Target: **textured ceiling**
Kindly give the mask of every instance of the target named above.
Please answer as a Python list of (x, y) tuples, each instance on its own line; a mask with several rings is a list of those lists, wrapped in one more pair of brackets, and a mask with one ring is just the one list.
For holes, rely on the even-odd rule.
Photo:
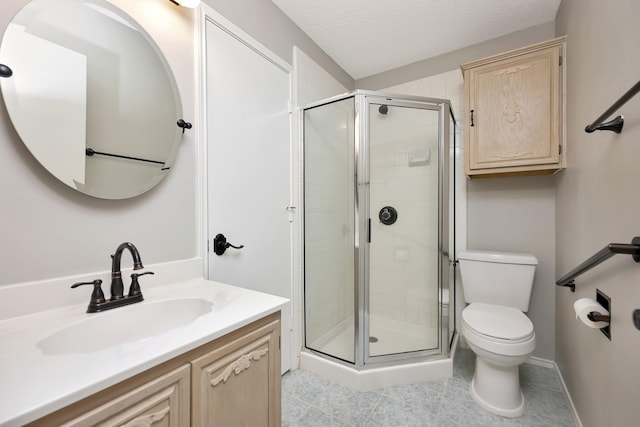
[(516, 31), (554, 20), (561, 0), (271, 0), (348, 73), (355, 79), (372, 75), (478, 43)]

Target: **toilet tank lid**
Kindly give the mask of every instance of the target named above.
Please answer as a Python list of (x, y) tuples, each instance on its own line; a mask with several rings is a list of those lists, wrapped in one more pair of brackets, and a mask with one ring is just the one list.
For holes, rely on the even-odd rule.
[(534, 255), (523, 253), (500, 252), (492, 251), (467, 250), (459, 252), (458, 259), (467, 260), (488, 262), (516, 264), (533, 265), (538, 265), (538, 260)]

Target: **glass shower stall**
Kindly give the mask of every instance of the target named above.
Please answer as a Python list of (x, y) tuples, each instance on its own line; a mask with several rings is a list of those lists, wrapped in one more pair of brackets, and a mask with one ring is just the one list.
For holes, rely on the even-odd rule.
[(307, 350), (358, 369), (448, 356), (455, 332), (454, 257), (454, 170), (455, 122), (448, 100), (372, 92), (360, 90), (312, 104), (303, 109), (304, 267), (304, 342)]

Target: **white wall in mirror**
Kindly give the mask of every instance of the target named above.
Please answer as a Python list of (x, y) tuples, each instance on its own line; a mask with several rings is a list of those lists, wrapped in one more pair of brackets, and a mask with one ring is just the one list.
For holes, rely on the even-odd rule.
[(175, 122), (182, 117), (180, 97), (172, 72), (158, 46), (142, 27), (121, 9), (104, 0), (32, 0), (11, 21), (0, 44), (0, 61), (13, 69), (13, 76), (0, 80), (6, 106), (16, 129), (31, 152), (46, 169), (66, 184), (88, 195), (109, 199), (122, 199), (136, 196), (156, 186), (171, 170), (176, 152), (175, 146), (181, 142), (182, 133)]
[[(12, 117), (16, 128), (22, 129), (21, 136), (32, 152), (51, 173), (66, 184), (72, 187), (77, 183), (84, 184), (85, 179), (86, 111), (86, 56), (79, 53), (25, 32), (22, 26), (10, 24), (5, 32), (3, 40), (6, 44), (3, 54), (3, 60), (24, 77), (20, 79), (3, 79), (5, 103), (30, 114), (17, 114)], [(50, 69), (53, 63), (60, 72), (51, 73)], [(60, 123), (73, 123), (73, 126), (60, 126)], [(38, 145), (37, 141), (49, 141)]]

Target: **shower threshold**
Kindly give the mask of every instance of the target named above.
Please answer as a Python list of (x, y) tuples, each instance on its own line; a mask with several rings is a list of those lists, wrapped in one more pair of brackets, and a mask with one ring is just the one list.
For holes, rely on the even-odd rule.
[[(301, 352), (300, 361), (301, 368), (311, 371), (340, 384), (359, 390), (367, 390), (394, 385), (407, 384), (450, 377), (453, 369), (452, 357), (437, 355), (417, 357), (413, 360), (405, 359), (396, 363), (385, 363), (384, 365), (368, 364), (365, 369), (358, 370), (355, 366), (350, 366), (323, 355), (326, 354), (345, 361), (354, 361), (354, 319), (350, 316), (320, 338), (307, 346), (311, 349)], [(371, 356), (410, 352), (418, 350), (437, 350), (438, 328), (371, 316), (370, 323), (369, 350)], [(455, 352), (456, 338), (450, 355)], [(377, 338), (378, 342), (372, 342), (371, 337)]]
[[(370, 322), (369, 352), (371, 356), (375, 356), (425, 350), (433, 350), (438, 348), (438, 331), (436, 327), (415, 324), (371, 315)], [(340, 359), (352, 361), (354, 357), (353, 351), (354, 343), (354, 318), (350, 316), (317, 340), (311, 343), (308, 347), (319, 352), (331, 355)]]
[(453, 363), (458, 343), (458, 337), (456, 333), (449, 356), (440, 356), (433, 358), (422, 358), (410, 363), (404, 362), (393, 365), (388, 365), (360, 370), (317, 353), (306, 349), (300, 353), (300, 368), (316, 374), (349, 388), (361, 391), (367, 391), (390, 386), (406, 385), (420, 382), (437, 380), (451, 377), (453, 373)]

